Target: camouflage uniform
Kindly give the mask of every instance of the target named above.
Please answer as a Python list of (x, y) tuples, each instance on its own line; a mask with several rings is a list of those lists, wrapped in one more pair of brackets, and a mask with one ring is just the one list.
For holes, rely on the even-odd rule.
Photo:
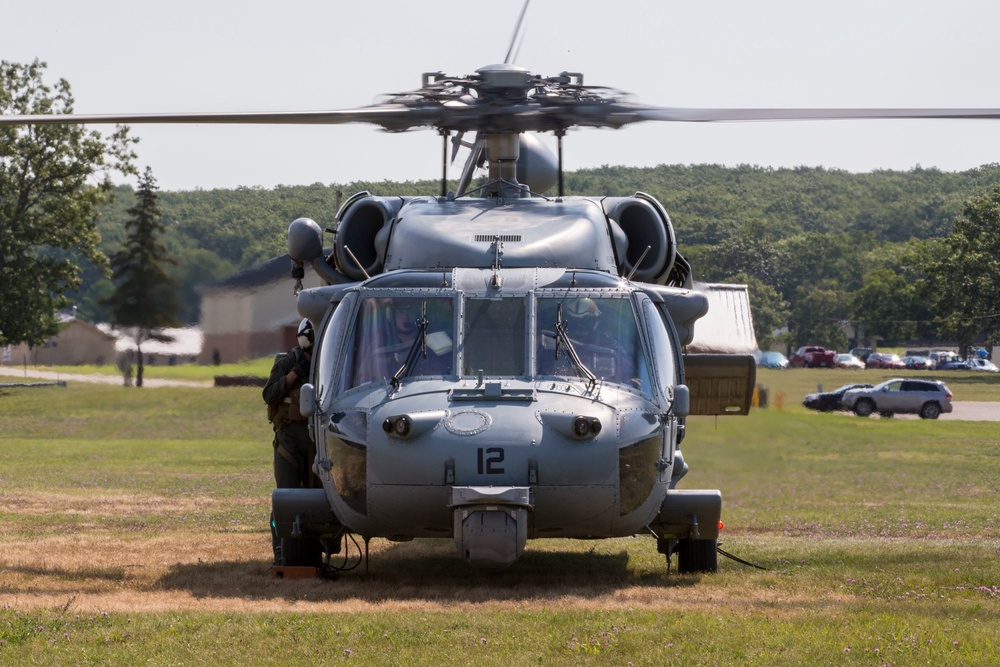
[[(276, 488), (296, 488), (313, 486), (315, 479), (311, 469), (315, 455), (315, 447), (308, 430), (308, 421), (299, 410), (300, 387), (308, 380), (309, 362), (301, 348), (295, 347), (290, 352), (277, 355), (268, 380), (262, 392), (263, 398), (268, 406), (268, 417), (274, 428), (274, 456), (273, 463)], [(276, 536), (272, 522), (272, 542), (277, 556), (281, 540)], [(294, 368), (297, 377), (293, 385), (287, 386), (286, 376)]]

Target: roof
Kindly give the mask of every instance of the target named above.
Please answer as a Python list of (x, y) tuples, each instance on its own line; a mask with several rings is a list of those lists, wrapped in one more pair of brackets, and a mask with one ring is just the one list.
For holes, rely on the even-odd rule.
[(283, 278), (287, 278), (290, 274), (291, 260), (287, 253), (273, 258), (257, 266), (239, 272), (225, 279), (198, 287), (198, 293), (203, 293), (222, 290), (247, 289), (262, 286)]
[(708, 313), (695, 322), (693, 340), (687, 347), (688, 353), (751, 354), (758, 348), (753, 328), (747, 285), (708, 283), (696, 283), (693, 289), (704, 294), (709, 302)]
[[(249, 289), (266, 285), (273, 282), (285, 279), (290, 279), (292, 263), (289, 254), (285, 254), (272, 258), (259, 265), (241, 271), (229, 277), (216, 282), (198, 286), (198, 293), (203, 294), (215, 291)], [(312, 270), (307, 263), (305, 267), (307, 272)], [(330, 250), (325, 248), (324, 256), (328, 255)]]
[[(163, 355), (183, 357), (190, 356), (196, 356), (202, 352), (204, 337), (202, 330), (196, 327), (185, 327), (183, 328), (165, 328), (157, 331), (172, 338), (172, 342), (164, 342), (153, 340), (147, 340), (142, 343), (143, 354)], [(136, 349), (135, 339), (129, 334), (127, 329), (120, 330), (114, 329), (109, 324), (98, 324), (98, 328), (116, 337), (115, 349), (117, 353)]]
[(56, 317), (60, 327), (60, 331), (71, 326), (81, 327), (87, 329), (100, 333), (110, 339), (115, 339), (115, 336), (105, 328), (100, 325), (96, 325), (66, 314), (61, 313), (57, 313)]

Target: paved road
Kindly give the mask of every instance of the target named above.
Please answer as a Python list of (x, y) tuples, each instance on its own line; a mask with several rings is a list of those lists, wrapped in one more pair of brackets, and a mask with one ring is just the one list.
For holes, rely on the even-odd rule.
[[(58, 380), (77, 382), (89, 382), (105, 384), (121, 384), (122, 379), (116, 375), (91, 374), (91, 375), (59, 373), (49, 371), (29, 370), (26, 378), (23, 368), (0, 366), (0, 377), (6, 376), (9, 382), (45, 380), (49, 381)], [(946, 420), (989, 421), (1000, 421), (1000, 402), (980, 402), (964, 401), (953, 403), (953, 412), (942, 414), (939, 419)], [(200, 387), (210, 387), (214, 385), (211, 381), (196, 382), (144, 378), (144, 386), (152, 387), (175, 386)], [(917, 419), (917, 415), (899, 415), (894, 418), (907, 419)]]
[[(953, 411), (949, 413), (942, 413), (938, 419), (945, 420), (984, 421), (1000, 421), (1000, 402), (983, 402), (965, 401), (963, 402), (953, 402)], [(919, 415), (899, 414), (892, 418), (896, 419), (919, 419)], [(857, 418), (852, 412), (840, 412), (845, 416)], [(869, 418), (879, 419), (878, 415), (873, 415)]]
[[(50, 381), (85, 382), (103, 384), (111, 384), (122, 385), (122, 377), (118, 375), (92, 374), (76, 374), (28, 369), (27, 374), (23, 368), (0, 366), (0, 377), (3, 383)], [(211, 381), (188, 381), (159, 379), (144, 377), (143, 383), (144, 387), (210, 387), (214, 385)]]
[[(944, 413), (940, 415), (940, 419), (945, 420), (988, 421), (1000, 421), (1000, 402), (982, 402), (965, 401), (961, 402), (953, 402), (953, 411), (950, 413)], [(920, 418), (915, 415), (899, 415), (898, 418)]]

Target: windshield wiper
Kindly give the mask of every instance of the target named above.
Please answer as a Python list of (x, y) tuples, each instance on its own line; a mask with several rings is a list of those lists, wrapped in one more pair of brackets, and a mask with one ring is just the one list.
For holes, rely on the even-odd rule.
[(391, 382), (394, 389), (399, 389), (400, 379), (409, 374), (420, 356), (426, 359), (426, 333), (428, 325), (428, 321), (426, 317), (426, 302), (421, 302), (421, 313), (420, 320), (417, 322), (418, 328), (417, 334), (408, 350), (407, 355), (403, 363), (393, 376)]
[(572, 362), (577, 368), (589, 381), (589, 386), (591, 390), (596, 386), (597, 378), (589, 368), (583, 363), (567, 333), (562, 317), (562, 304), (557, 304), (557, 321), (555, 324), (556, 337), (555, 354), (555, 358), (559, 359), (559, 348), (560, 342), (565, 345), (567, 354)]

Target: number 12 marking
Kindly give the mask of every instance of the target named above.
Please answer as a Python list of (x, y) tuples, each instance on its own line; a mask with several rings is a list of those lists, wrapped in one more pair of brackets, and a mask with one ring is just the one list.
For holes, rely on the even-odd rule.
[(504, 449), (499, 447), (492, 447), (488, 448), (477, 448), (477, 470), (478, 474), (504, 474), (505, 470), (500, 465), (504, 460)]

